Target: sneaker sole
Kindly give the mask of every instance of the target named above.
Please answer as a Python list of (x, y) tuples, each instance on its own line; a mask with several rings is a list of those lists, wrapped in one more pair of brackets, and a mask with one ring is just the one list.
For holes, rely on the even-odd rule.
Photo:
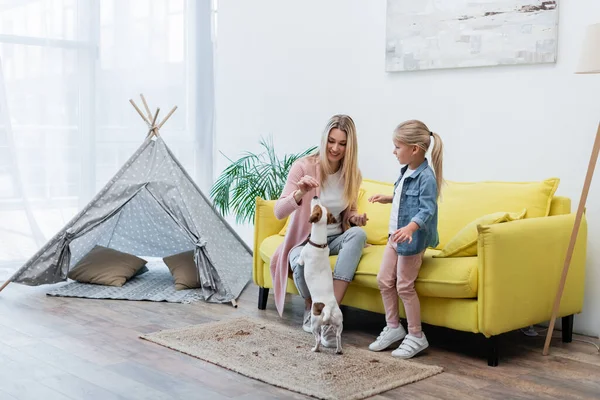
[(371, 349), (369, 346), (369, 350), (372, 351), (376, 352), (383, 351), (390, 348), (393, 345), (403, 340), (406, 335), (398, 339), (393, 342), (392, 342), (387, 346), (383, 348), (379, 349)]
[(392, 356), (396, 358), (403, 359), (408, 359), (412, 358), (428, 348), (429, 346), (430, 345), (426, 345), (426, 346), (421, 349), (420, 349), (413, 354), (409, 356), (406, 356), (397, 354), (393, 354), (393, 352), (392, 351)]

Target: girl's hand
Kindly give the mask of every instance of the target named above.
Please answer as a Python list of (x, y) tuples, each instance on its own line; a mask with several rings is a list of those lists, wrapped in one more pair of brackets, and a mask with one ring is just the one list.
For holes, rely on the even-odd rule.
[(365, 226), (368, 220), (366, 213), (361, 214), (363, 215), (359, 214), (354, 216), (350, 218), (350, 222), (357, 226)]
[(315, 179), (309, 175), (305, 175), (299, 180), (297, 184), (302, 195), (302, 196), (311, 190), (318, 187), (319, 186), (319, 182)]
[(383, 203), (381, 204), (391, 203), (392, 201), (392, 197), (387, 195), (381, 194), (377, 194), (372, 196), (368, 199), (369, 202), (374, 203)]
[(418, 225), (412, 222), (407, 225), (397, 230), (392, 234), (391, 238), (393, 242), (398, 243), (402, 243), (408, 240), (408, 243), (412, 243), (412, 234), (418, 229)]

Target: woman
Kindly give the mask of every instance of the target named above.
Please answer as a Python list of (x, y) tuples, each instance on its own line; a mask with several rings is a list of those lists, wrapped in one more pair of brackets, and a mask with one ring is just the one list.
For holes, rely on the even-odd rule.
[[(275, 206), (275, 214), (278, 219), (284, 219), (293, 213), (283, 242), (277, 249), (272, 258), (270, 267), (273, 280), (275, 302), (278, 312), (282, 315), (288, 275), (290, 267), (294, 282), (300, 294), (305, 300), (305, 308), (303, 322), (303, 330), (310, 332), (310, 317), (311, 299), (304, 277), (304, 268), (296, 263), (303, 246), (307, 241), (311, 228), (308, 220), (310, 215), (310, 199), (316, 195), (320, 197), (322, 204), (334, 215), (337, 222), (328, 226), (328, 243), (331, 255), (338, 255), (333, 275), (334, 293), (339, 305), (349, 285), (353, 278), (366, 242), (366, 234), (361, 227), (367, 224), (367, 214), (358, 215), (356, 207), (356, 203), (362, 178), (357, 163), (357, 141), (355, 124), (348, 115), (335, 115), (328, 122), (322, 136), (320, 148), (316, 154), (305, 157), (295, 162), (290, 169), (284, 189)], [(322, 345), (328, 347), (335, 346), (335, 333), (326, 327), (323, 332)]]

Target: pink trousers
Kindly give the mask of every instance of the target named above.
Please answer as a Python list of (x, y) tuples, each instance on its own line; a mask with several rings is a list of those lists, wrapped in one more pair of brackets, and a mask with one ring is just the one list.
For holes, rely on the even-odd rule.
[(408, 331), (412, 334), (419, 334), (421, 330), (420, 303), (415, 288), (414, 284), (420, 269), (424, 252), (415, 255), (407, 256), (398, 255), (396, 243), (391, 242), (390, 238), (385, 248), (379, 272), (377, 276), (378, 285), (381, 293), (386, 315), (386, 321), (387, 325), (393, 328), (398, 327), (399, 323), (398, 296), (402, 300), (406, 314), (408, 325)]

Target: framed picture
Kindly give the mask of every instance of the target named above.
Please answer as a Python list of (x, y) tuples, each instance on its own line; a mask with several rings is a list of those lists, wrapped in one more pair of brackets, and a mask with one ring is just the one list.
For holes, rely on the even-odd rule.
[(449, 68), (545, 63), (555, 63), (557, 58), (558, 8), (557, 1), (543, 0), (387, 0), (386, 45), (386, 71), (408, 71)]

